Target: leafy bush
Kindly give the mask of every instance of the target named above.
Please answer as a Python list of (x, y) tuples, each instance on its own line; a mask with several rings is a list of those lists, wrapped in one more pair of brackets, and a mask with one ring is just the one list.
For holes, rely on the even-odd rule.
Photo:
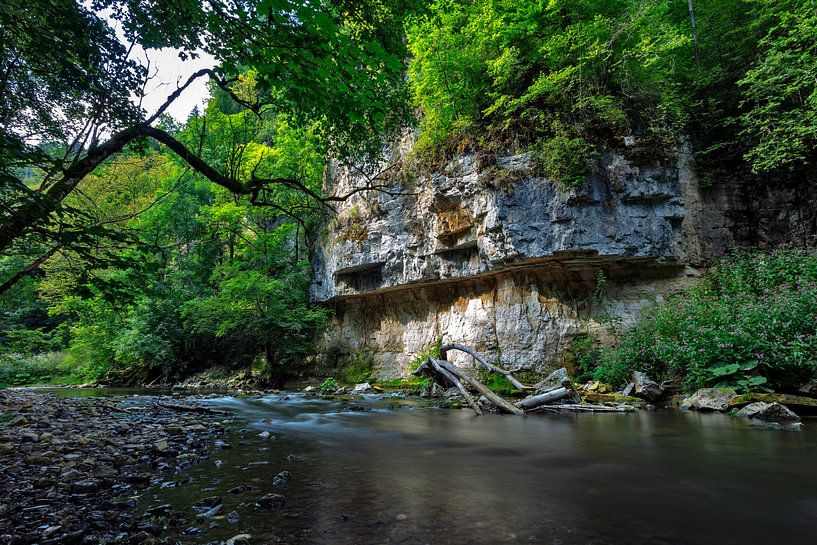
[(327, 394), (335, 392), (339, 387), (338, 382), (332, 377), (327, 377), (321, 385), (320, 390), (322, 393)]
[(591, 171), (591, 164), (589, 160), (595, 155), (593, 146), (587, 143), (584, 138), (571, 136), (560, 124), (553, 124), (556, 130), (553, 137), (538, 141), (533, 147), (532, 152), (533, 158), (547, 178), (565, 187), (572, 188), (580, 186), (587, 178)]
[(0, 356), (0, 387), (9, 386), (24, 386), (38, 384), (66, 384), (83, 382), (84, 377), (80, 376), (74, 360), (62, 352), (49, 352), (35, 355), (24, 355), (17, 353), (8, 353)]
[(618, 346), (600, 350), (598, 367), (592, 372), (595, 379), (623, 386), (632, 370), (643, 370), (659, 380), (681, 378), (686, 390), (707, 386), (733, 387), (744, 391), (764, 387), (788, 389), (817, 376), (817, 254), (812, 250), (807, 251), (783, 248), (770, 252), (739, 252), (716, 263), (697, 286), (648, 311), (636, 327), (622, 335)]

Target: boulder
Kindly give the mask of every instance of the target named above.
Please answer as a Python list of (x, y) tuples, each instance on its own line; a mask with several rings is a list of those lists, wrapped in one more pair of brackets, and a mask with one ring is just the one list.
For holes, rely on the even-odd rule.
[(249, 545), (252, 537), (250, 534), (239, 534), (228, 539), (225, 543), (225, 545)]
[(435, 382), (432, 382), (424, 388), (420, 395), (420, 396), (424, 398), (435, 397), (442, 397), (445, 390), (441, 387)]
[(686, 409), (708, 411), (718, 411), (722, 412), (727, 410), (730, 401), (735, 395), (734, 390), (713, 388), (703, 388), (698, 390), (691, 396), (683, 400), (681, 404), (681, 408)]
[(360, 393), (364, 393), (369, 391), (373, 389), (370, 383), (366, 382), (365, 382), (363, 383), (356, 384), (352, 390), (352, 393), (358, 394)]
[(280, 508), (284, 506), (285, 500), (284, 496), (277, 494), (269, 493), (256, 500), (255, 504), (257, 508), (263, 509), (267, 509)]
[(318, 388), (315, 386), (310, 386), (312, 385), (308, 386), (303, 389), (303, 392), (308, 393), (314, 392), (318, 391)]
[(552, 372), (546, 378), (534, 385), (535, 391), (538, 394), (546, 393), (562, 387), (573, 389), (572, 381), (568, 374), (567, 370), (563, 367)]
[(634, 371), (631, 376), (631, 379), (634, 386), (632, 395), (646, 400), (652, 402), (654, 402), (663, 397), (664, 391), (658, 383), (649, 378), (648, 374), (638, 371)]
[(786, 407), (778, 403), (753, 402), (739, 410), (736, 414), (738, 416), (757, 419), (767, 421), (773, 421), (777, 422), (784, 421), (799, 421), (800, 419), (796, 414)]

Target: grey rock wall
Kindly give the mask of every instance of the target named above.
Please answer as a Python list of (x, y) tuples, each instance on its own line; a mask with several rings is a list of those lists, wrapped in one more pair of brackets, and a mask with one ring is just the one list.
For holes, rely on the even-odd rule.
[[(321, 344), (321, 357), (329, 363), (350, 359), (361, 349), (373, 352), (379, 377), (405, 376), (415, 356), (438, 340), (466, 343), (508, 367), (542, 372), (561, 359), (574, 336), (587, 332), (604, 339), (612, 322), (624, 326), (634, 321), (643, 307), (686, 285), (700, 264), (749, 239), (753, 231), (746, 214), (757, 207), (737, 185), (701, 189), (686, 147), (669, 153), (670, 160), (639, 162), (628, 160), (625, 152), (608, 150), (598, 160), (594, 173), (580, 188), (566, 189), (537, 174), (536, 166), (527, 154), (496, 157), (466, 154), (431, 172), (419, 172), (405, 159), (412, 142), (407, 137), (384, 163), (389, 192), (360, 192), (340, 205), (337, 217), (326, 225), (313, 259), (312, 299), (335, 306), (335, 317)], [(366, 183), (359, 172), (335, 165), (328, 171), (327, 189), (341, 195)], [(606, 293), (599, 296), (597, 282), (600, 274), (606, 281)]]

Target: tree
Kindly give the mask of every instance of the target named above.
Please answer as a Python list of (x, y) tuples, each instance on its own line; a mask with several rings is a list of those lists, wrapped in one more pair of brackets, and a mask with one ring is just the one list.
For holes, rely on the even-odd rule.
[[(322, 0), (311, 2), (276, 0), (95, 0), (90, 4), (72, 0), (9, 0), (0, 10), (0, 208), (0, 251), (8, 251), (15, 242), (33, 234), (63, 247), (75, 244), (63, 213), (66, 199), (106, 160), (147, 138), (166, 146), (195, 172), (236, 195), (249, 195), (255, 204), (263, 204), (262, 193), (276, 185), (293, 188), (320, 202), (324, 197), (304, 185), (298, 177), (263, 178), (253, 168), (239, 174), (199, 157), (196, 147), (185, 144), (161, 124), (163, 114), (195, 79), (208, 78), (242, 108), (259, 115), (269, 109), (290, 113), (298, 119), (320, 121), (338, 150), (346, 154), (375, 136), (382, 136), (402, 122), (407, 109), (402, 99), (404, 50), (400, 20), (412, 3), (395, 0)], [(176, 89), (156, 112), (146, 113), (138, 103), (150, 78), (149, 70), (134, 60), (133, 49), (139, 45), (147, 51), (162, 47), (178, 47), (183, 60), (205, 50), (221, 62), (217, 69), (198, 71)], [(243, 93), (240, 77), (250, 69), (254, 70), (254, 93)], [(125, 41), (120, 41), (103, 13), (124, 31)]]

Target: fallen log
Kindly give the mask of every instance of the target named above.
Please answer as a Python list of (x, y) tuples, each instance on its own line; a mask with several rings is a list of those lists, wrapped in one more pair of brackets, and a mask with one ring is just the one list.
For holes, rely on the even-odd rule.
[(571, 396), (573, 390), (563, 387), (541, 394), (530, 396), (515, 403), (515, 406), (527, 411), (531, 410), (548, 403)]
[(569, 404), (554, 404), (552, 405), (541, 405), (531, 410), (531, 412), (546, 411), (558, 412), (563, 411), (588, 412), (633, 412), (637, 410), (631, 406), (619, 406), (615, 407), (599, 405)]
[(232, 414), (228, 411), (199, 406), (185, 405), (167, 403), (156, 401), (155, 404), (159, 407), (169, 410), (179, 412), (189, 412), (205, 414), (224, 415)]
[(495, 393), (486, 386), (469, 375), (446, 360), (435, 360), (435, 363), (441, 368), (463, 380), (483, 395), (498, 407), (508, 413), (520, 415), (524, 414), (523, 410), (515, 406)]
[(462, 351), (472, 356), (475, 361), (492, 373), (497, 373), (504, 376), (514, 387), (520, 390), (533, 390), (534, 387), (524, 385), (515, 378), (510, 371), (503, 369), (489, 363), (472, 349), (464, 345), (457, 343), (450, 343), (440, 346), (440, 359), (446, 361), (448, 352), (455, 349)]
[(476, 413), (478, 415), (484, 414), (482, 408), (476, 402), (458, 378), (453, 374), (439, 365), (433, 358), (429, 357), (428, 362), (437, 372), (451, 382), (460, 392), (466, 401)]

